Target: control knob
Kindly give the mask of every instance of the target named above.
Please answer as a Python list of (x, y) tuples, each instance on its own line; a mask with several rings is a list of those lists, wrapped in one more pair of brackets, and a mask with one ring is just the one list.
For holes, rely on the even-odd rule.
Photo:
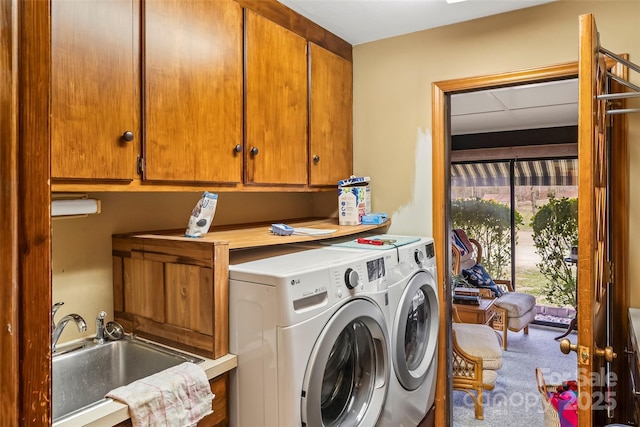
[(348, 268), (345, 272), (344, 278), (347, 288), (352, 289), (353, 289), (358, 285), (359, 281), (359, 276), (357, 272), (351, 268)]
[(421, 265), (424, 261), (425, 260), (425, 256), (421, 249), (416, 249), (414, 253), (414, 258), (416, 263)]

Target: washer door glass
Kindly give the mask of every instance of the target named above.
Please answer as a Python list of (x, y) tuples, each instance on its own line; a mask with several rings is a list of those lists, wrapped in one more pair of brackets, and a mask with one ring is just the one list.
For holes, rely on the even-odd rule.
[(302, 411), (303, 425), (310, 426), (372, 426), (379, 416), (386, 396), (388, 373), (387, 332), (382, 314), (376, 305), (364, 299), (357, 299), (345, 305), (332, 317), (315, 345), (307, 370), (303, 387)]
[(419, 288), (415, 293), (411, 301), (406, 319), (405, 334), (404, 343), (405, 341), (405, 356), (408, 370), (416, 370), (425, 357), (426, 349), (430, 336), (430, 310), (428, 296), (423, 288)]
[(410, 279), (402, 295), (394, 323), (394, 370), (399, 381), (406, 390), (414, 390), (421, 385), (435, 356), (439, 323), (439, 314), (437, 296), (435, 290), (435, 281), (430, 273), (426, 271), (420, 271)]
[(362, 412), (366, 411), (374, 388), (374, 377), (369, 374), (375, 372), (375, 345), (373, 339), (366, 326), (359, 320), (354, 320), (344, 329), (338, 338), (331, 351), (324, 373), (321, 398), (321, 407), (323, 426), (341, 425), (348, 421), (350, 425), (353, 417)]

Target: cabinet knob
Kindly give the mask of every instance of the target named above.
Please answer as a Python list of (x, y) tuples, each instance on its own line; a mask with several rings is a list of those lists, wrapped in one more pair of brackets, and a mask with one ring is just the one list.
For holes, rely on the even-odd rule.
[(121, 139), (121, 140), (125, 142), (129, 142), (133, 140), (134, 139), (134, 135), (133, 132), (129, 131), (126, 131), (122, 134)]
[(237, 144), (236, 146), (235, 144), (234, 150), (236, 153), (240, 153), (242, 151), (242, 147), (241, 144)]
[(254, 156), (258, 154), (259, 152), (258, 148), (256, 147), (252, 147), (250, 151), (251, 155), (255, 155)]
[(314, 163), (317, 163), (315, 164), (319, 163), (320, 159), (320, 156), (316, 155), (313, 158)]

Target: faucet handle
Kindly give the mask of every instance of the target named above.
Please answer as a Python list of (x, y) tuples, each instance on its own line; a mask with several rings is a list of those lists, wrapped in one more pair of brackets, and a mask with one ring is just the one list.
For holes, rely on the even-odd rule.
[(96, 335), (94, 341), (95, 342), (100, 344), (104, 343), (105, 339), (105, 331), (104, 320), (106, 317), (106, 312), (104, 311), (100, 311), (97, 316), (96, 319)]
[(55, 329), (56, 325), (54, 318), (59, 308), (63, 305), (64, 305), (64, 302), (55, 302), (57, 303), (53, 304), (51, 312), (51, 327), (52, 333)]
[(56, 302), (52, 307), (52, 318), (54, 317), (59, 308), (63, 305), (64, 305), (64, 302)]

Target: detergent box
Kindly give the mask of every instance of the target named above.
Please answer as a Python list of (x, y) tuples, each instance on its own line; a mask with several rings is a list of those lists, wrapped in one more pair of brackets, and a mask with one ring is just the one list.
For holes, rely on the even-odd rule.
[(349, 178), (338, 182), (338, 205), (339, 225), (357, 225), (361, 224), (363, 215), (371, 213), (371, 204), (370, 181), (370, 177), (360, 177), (352, 176)]

